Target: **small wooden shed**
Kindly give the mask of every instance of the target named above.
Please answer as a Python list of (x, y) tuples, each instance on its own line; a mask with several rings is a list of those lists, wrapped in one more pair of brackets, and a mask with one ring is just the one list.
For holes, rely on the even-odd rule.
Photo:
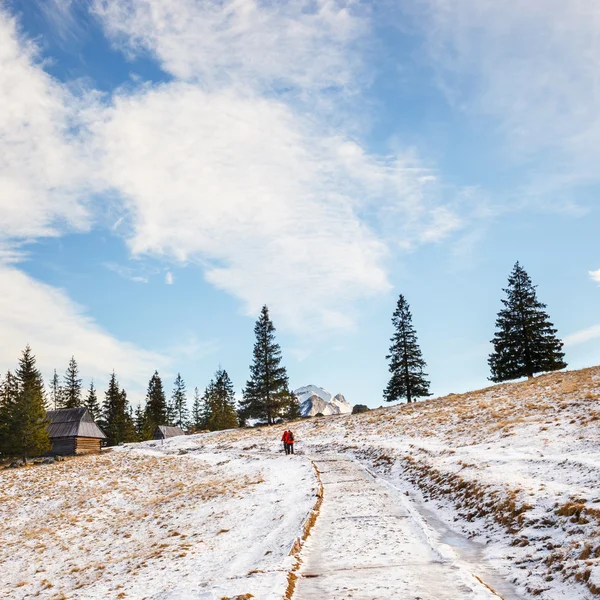
[(158, 426), (154, 433), (154, 440), (163, 440), (169, 438), (186, 435), (185, 433), (181, 428), (174, 426)]
[(49, 420), (48, 431), (52, 446), (51, 455), (75, 455), (100, 452), (102, 441), (106, 436), (94, 422), (87, 408), (62, 409), (46, 412)]

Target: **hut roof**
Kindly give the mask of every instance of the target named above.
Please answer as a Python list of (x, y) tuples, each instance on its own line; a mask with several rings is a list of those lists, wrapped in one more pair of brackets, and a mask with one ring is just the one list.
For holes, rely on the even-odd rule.
[(47, 412), (47, 416), (50, 421), (48, 428), (48, 433), (50, 438), (72, 437), (84, 437), (106, 439), (105, 435), (95, 423), (92, 418), (89, 412), (86, 408), (82, 408), (61, 409)]
[(181, 428), (174, 426), (158, 426), (157, 429), (156, 434), (161, 434), (163, 438), (167, 438), (185, 435), (185, 432)]

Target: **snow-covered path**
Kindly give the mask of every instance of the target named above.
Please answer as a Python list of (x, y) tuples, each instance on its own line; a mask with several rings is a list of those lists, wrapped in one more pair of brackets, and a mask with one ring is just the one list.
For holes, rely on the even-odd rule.
[(498, 596), (479, 583), (468, 570), (444, 553), (443, 548), (435, 548), (401, 493), (372, 476), (358, 464), (346, 458), (334, 455), (313, 460), (321, 473), (324, 492), (320, 514), (310, 536), (302, 549), (302, 564), (293, 600), (388, 600), (392, 599), (413, 600), (498, 600)]

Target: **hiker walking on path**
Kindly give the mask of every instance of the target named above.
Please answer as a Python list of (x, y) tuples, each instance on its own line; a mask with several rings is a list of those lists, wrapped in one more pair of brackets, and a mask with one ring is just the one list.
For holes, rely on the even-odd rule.
[(289, 448), (288, 454), (294, 454), (294, 436), (293, 431), (289, 430), (287, 431), (288, 437), (287, 435), (288, 445), (288, 450)]
[(283, 433), (281, 440), (283, 442), (285, 453), (286, 455), (290, 454), (289, 436), (290, 432), (286, 429)]

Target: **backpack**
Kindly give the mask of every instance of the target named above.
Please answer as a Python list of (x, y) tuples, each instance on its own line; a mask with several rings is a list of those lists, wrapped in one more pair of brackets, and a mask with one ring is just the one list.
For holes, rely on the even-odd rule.
[(290, 443), (294, 441), (294, 436), (293, 432), (289, 431), (288, 434), (288, 442), (290, 442)]

